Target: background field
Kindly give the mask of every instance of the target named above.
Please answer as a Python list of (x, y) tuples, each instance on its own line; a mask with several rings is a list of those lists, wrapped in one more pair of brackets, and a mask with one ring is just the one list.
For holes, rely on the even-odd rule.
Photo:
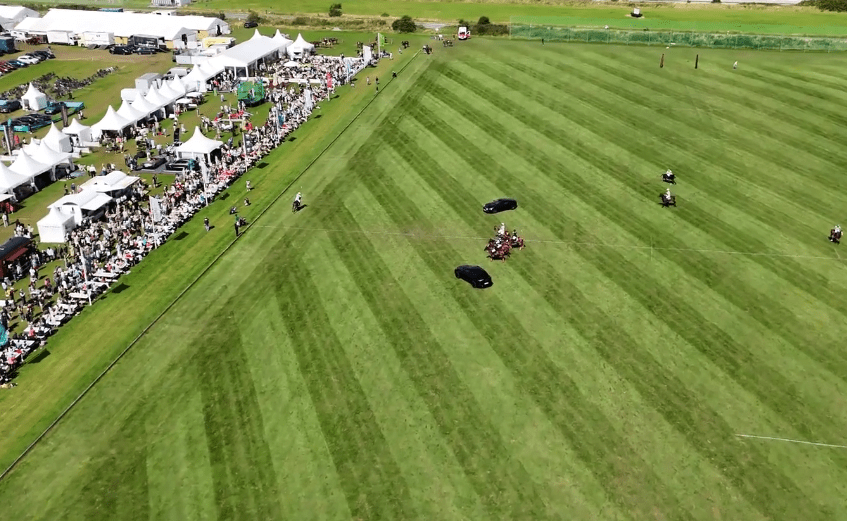
[[(87, 519), (362, 519), (841, 519), (846, 511), (847, 450), (736, 437), (746, 433), (845, 445), (845, 325), (847, 276), (838, 250), (824, 239), (830, 226), (844, 217), (845, 195), (836, 189), (845, 164), (844, 64), (841, 56), (703, 51), (697, 72), (691, 50), (670, 49), (660, 70), (656, 49), (477, 41), (416, 58), (295, 186), (310, 205), (297, 216), (289, 212), (290, 193), (258, 221), (0, 486), (0, 502), (9, 518)], [(233, 234), (218, 205), (209, 235), (196, 221), (126, 278), (127, 286), (63, 329), (55, 345), (63, 348), (23, 374), (21, 388), (0, 394), (4, 462), (29, 440), (50, 407), (32, 413), (25, 403), (60, 402), (63, 377), (85, 382), (84, 355), (119, 349)], [(266, 203), (373, 93), (361, 86), (326, 104), (307, 137), (284, 146), (255, 172), (253, 197)], [(528, 247), (503, 264), (484, 260), (483, 245), (501, 219), (527, 237)], [(462, 263), (484, 263), (494, 276), (494, 288), (476, 292), (454, 278), (451, 269)], [(679, 209), (659, 208), (660, 173), (670, 166), (679, 175)], [(503, 195), (518, 197), (522, 207), (499, 218), (481, 214), (480, 204)], [(377, 72), (384, 79), (399, 60)]]

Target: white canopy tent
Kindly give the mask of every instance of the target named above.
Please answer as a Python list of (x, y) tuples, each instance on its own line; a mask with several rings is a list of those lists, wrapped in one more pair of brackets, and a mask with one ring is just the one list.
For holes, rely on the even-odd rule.
[(289, 57), (293, 59), (300, 59), (314, 51), (314, 45), (306, 41), (302, 36), (302, 34), (298, 34), (297, 38), (294, 42), (287, 46), (286, 51)]
[(224, 145), (224, 143), (207, 137), (200, 131), (199, 127), (195, 126), (194, 133), (190, 139), (179, 146), (175, 150), (181, 158), (195, 159), (207, 156)]
[(77, 118), (74, 118), (69, 126), (64, 128), (62, 132), (67, 135), (72, 136), (77, 136), (80, 144), (92, 141), (91, 128), (85, 125), (81, 124)]
[(66, 235), (75, 228), (75, 223), (74, 216), (63, 212), (57, 207), (51, 207), (47, 216), (38, 221), (37, 225), (40, 242), (45, 243), (64, 243), (66, 239)]
[(31, 155), (32, 159), (42, 164), (50, 166), (51, 168), (63, 163), (72, 164), (71, 162), (72, 154), (67, 152), (61, 152), (54, 150), (43, 140), (37, 145), (31, 146), (32, 150)]
[(51, 170), (53, 165), (46, 165), (33, 159), (25, 150), (21, 150), (14, 161), (9, 168), (14, 172), (30, 180), (34, 179), (37, 176)]
[(30, 83), (26, 93), (21, 97), (21, 101), (25, 108), (32, 111), (40, 110), (46, 107), (48, 103), (46, 95), (34, 87), (33, 83)]
[(110, 196), (91, 190), (84, 190), (78, 193), (67, 195), (50, 205), (49, 208), (57, 208), (64, 213), (71, 214), (74, 220), (74, 224), (78, 226), (82, 223), (85, 216), (84, 212), (96, 212), (114, 200)]
[(0, 192), (7, 193), (21, 185), (30, 182), (31, 178), (24, 176), (13, 171), (7, 166), (4, 163), (0, 162)]
[(52, 123), (49, 131), (42, 140), (42, 143), (46, 143), (51, 148), (59, 152), (72, 152), (73, 149), (70, 138), (56, 127), (55, 123)]
[(151, 88), (145, 96), (145, 100), (157, 108), (157, 110), (167, 106), (171, 104), (173, 100), (166, 97), (160, 94), (157, 88)]
[(278, 29), (272, 39), (276, 42), (279, 47), (279, 56), (283, 57), (288, 46), (289, 46), (294, 42), (284, 36), (283, 36)]
[(120, 108), (116, 112), (117, 115), (120, 116), (134, 124), (141, 120), (146, 118), (149, 114), (143, 112), (133, 108), (130, 102), (123, 100)]
[(263, 36), (257, 33), (253, 38), (231, 48), (225, 50), (211, 60), (215, 65), (234, 70), (237, 76), (247, 77), (252, 76), (255, 71), (257, 63), (269, 58), (275, 61), (278, 56), (278, 52), (281, 44), (269, 37)]
[(99, 138), (104, 131), (121, 132), (134, 123), (117, 114), (111, 105), (109, 105), (106, 114), (99, 122), (91, 126), (93, 138)]
[(158, 89), (158, 94), (163, 98), (168, 100), (168, 103), (171, 103), (182, 96), (182, 94), (173, 90), (167, 82), (163, 82), (163, 83)]
[(145, 97), (138, 95), (130, 105), (136, 111), (145, 115), (145, 117), (159, 110), (159, 108), (150, 103)]
[(179, 78), (173, 78), (168, 85), (173, 91), (179, 94), (179, 97), (183, 97), (188, 92), (185, 85), (181, 82)]
[(82, 190), (92, 190), (96, 192), (110, 194), (122, 191), (128, 188), (141, 178), (136, 176), (131, 176), (119, 171), (114, 171), (104, 176), (97, 176), (93, 178), (81, 185)]

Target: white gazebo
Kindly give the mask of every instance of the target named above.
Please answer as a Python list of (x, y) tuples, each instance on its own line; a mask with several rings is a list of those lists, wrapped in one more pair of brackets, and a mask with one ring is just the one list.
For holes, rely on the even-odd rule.
[(65, 127), (62, 131), (64, 134), (77, 137), (80, 147), (84, 143), (92, 141), (91, 128), (85, 125), (81, 124), (77, 118), (74, 118), (69, 126)]
[(66, 239), (66, 235), (75, 228), (75, 223), (74, 216), (63, 212), (57, 207), (51, 207), (47, 216), (37, 222), (38, 233), (40, 242), (45, 243), (64, 243)]
[(191, 138), (177, 147), (175, 151), (182, 158), (196, 159), (209, 156), (209, 154), (223, 146), (223, 142), (212, 139), (207, 137), (200, 131), (199, 127), (195, 126), (194, 133)]
[(183, 96), (182, 94), (174, 90), (167, 82), (163, 82), (161, 86), (157, 90), (158, 94), (160, 95), (170, 103)]
[(71, 143), (70, 137), (58, 129), (53, 122), (49, 131), (42, 140), (42, 143), (46, 143), (51, 148), (59, 152), (73, 152), (73, 147)]
[(117, 114), (111, 105), (109, 105), (106, 114), (99, 122), (92, 125), (92, 137), (99, 138), (102, 134), (102, 133), (107, 131), (120, 133), (133, 124), (134, 123)]
[(30, 147), (31, 152), (29, 151), (33, 160), (53, 168), (61, 164), (66, 163), (70, 166), (72, 165), (72, 154), (67, 152), (60, 152), (55, 150), (43, 140), (38, 144)]
[(52, 170), (53, 165), (46, 165), (32, 158), (25, 150), (21, 150), (14, 161), (9, 168), (14, 172), (26, 178), (31, 181), (37, 176), (46, 172)]
[(158, 89), (154, 88), (150, 88), (148, 92), (145, 96), (145, 100), (158, 109), (162, 109), (173, 103), (173, 99), (169, 99), (161, 94)]
[(30, 182), (31, 178), (17, 173), (13, 171), (7, 166), (4, 163), (0, 162), (0, 193), (11, 193), (13, 189)]
[(114, 171), (104, 176), (96, 176), (82, 184), (81, 187), (84, 190), (92, 190), (96, 192), (108, 194), (113, 196), (125, 190), (130, 187), (141, 178), (136, 176), (131, 176), (119, 171)]
[(302, 34), (298, 34), (297, 38), (294, 42), (287, 46), (286, 51), (289, 57), (293, 59), (301, 59), (314, 51), (314, 45), (306, 41), (302, 36)]
[(179, 94), (179, 97), (183, 97), (188, 92), (185, 85), (180, 81), (180, 79), (175, 77), (171, 81), (167, 83), (171, 90)]
[(116, 112), (117, 115), (133, 123), (134, 124), (141, 120), (146, 118), (149, 115), (132, 107), (131, 103), (126, 100), (123, 100), (120, 108)]
[(146, 117), (160, 110), (160, 107), (155, 106), (148, 101), (144, 96), (138, 95), (131, 104), (131, 107), (138, 112), (144, 114)]
[(48, 103), (46, 95), (34, 87), (33, 83), (30, 83), (26, 93), (21, 97), (21, 101), (25, 108), (31, 111), (41, 110), (46, 107)]
[(294, 42), (284, 36), (283, 36), (278, 29), (272, 39), (278, 44), (279, 48), (279, 56), (282, 57), (285, 55), (286, 49)]
[(50, 209), (57, 208), (63, 212), (72, 215), (76, 226), (81, 225), (85, 217), (91, 213), (96, 213), (101, 210), (113, 200), (110, 196), (91, 190), (84, 190), (78, 193), (67, 195), (57, 201), (49, 206)]

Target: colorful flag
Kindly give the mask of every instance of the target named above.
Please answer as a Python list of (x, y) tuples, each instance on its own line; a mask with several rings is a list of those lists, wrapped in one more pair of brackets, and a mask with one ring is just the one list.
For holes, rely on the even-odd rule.
[(330, 90), (332, 89), (332, 76), (330, 72), (327, 72), (326, 78), (327, 80), (327, 89)]
[(0, 326), (0, 346), (3, 346), (9, 341), (8, 332), (1, 324)]

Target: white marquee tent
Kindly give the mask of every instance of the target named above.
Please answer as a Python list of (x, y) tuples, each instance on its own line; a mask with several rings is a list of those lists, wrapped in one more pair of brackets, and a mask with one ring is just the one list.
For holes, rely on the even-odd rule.
[(141, 178), (136, 176), (131, 176), (119, 171), (114, 171), (104, 176), (97, 176), (93, 178), (81, 185), (82, 190), (92, 190), (96, 192), (110, 194), (124, 190), (129, 187)]
[(75, 220), (73, 215), (62, 212), (58, 207), (51, 207), (47, 216), (38, 221), (37, 224), (40, 242), (47, 243), (64, 243), (67, 234), (75, 228)]
[(134, 123), (117, 114), (111, 105), (109, 105), (106, 114), (99, 122), (91, 126), (93, 137), (98, 138), (105, 131), (121, 132)]
[(52, 209), (57, 208), (63, 212), (73, 215), (74, 223), (77, 226), (83, 223), (84, 216), (84, 211), (95, 212), (114, 200), (110, 196), (91, 190), (84, 190), (78, 193), (66, 195), (48, 207)]
[(297, 38), (294, 42), (287, 46), (286, 51), (290, 58), (301, 58), (309, 54), (314, 51), (314, 45), (306, 41), (302, 36), (302, 34), (298, 34)]
[(173, 78), (168, 84), (171, 90), (177, 93), (179, 98), (183, 97), (187, 92), (185, 85), (181, 82), (179, 78)]
[(42, 139), (42, 143), (45, 143), (58, 152), (72, 152), (73, 149), (70, 138), (56, 127), (55, 123), (53, 123), (47, 135)]
[(256, 33), (251, 39), (240, 44), (225, 50), (209, 61), (215, 65), (234, 70), (237, 76), (251, 76), (255, 69), (255, 65), (259, 62), (267, 58), (271, 58), (275, 61), (280, 47), (280, 43), (271, 38)]
[(285, 54), (285, 50), (294, 42), (284, 36), (283, 36), (278, 29), (272, 39), (276, 42), (279, 47), (280, 58)]
[(77, 118), (74, 118), (69, 126), (66, 127), (61, 131), (65, 134), (71, 136), (77, 136), (80, 144), (92, 141), (91, 128), (85, 125), (81, 124)]
[(45, 94), (40, 92), (31, 82), (26, 92), (21, 98), (22, 103), (24, 107), (30, 110), (41, 110), (47, 106), (47, 98)]
[(199, 127), (195, 126), (194, 133), (190, 139), (179, 146), (175, 150), (181, 158), (197, 159), (208, 155), (222, 146), (223, 142), (212, 139), (207, 137), (200, 131)]
[(147, 117), (147, 114), (132, 107), (129, 101), (123, 100), (120, 108), (116, 112), (117, 115), (133, 123), (133, 124)]
[(131, 104), (131, 107), (140, 113), (144, 114), (145, 117), (159, 110), (161, 108), (155, 106), (148, 101), (144, 96), (138, 95)]
[(173, 99), (169, 99), (168, 97), (162, 95), (159, 91), (159, 89), (151, 88), (145, 96), (145, 100), (149, 102), (152, 105), (160, 109), (169, 105), (173, 102)]
[(30, 180), (41, 174), (51, 170), (53, 165), (46, 165), (35, 160), (24, 150), (21, 150), (14, 161), (9, 168), (14, 172)]
[(71, 164), (72, 153), (62, 152), (57, 151), (52, 148), (42, 140), (39, 145), (30, 145), (30, 150), (26, 151), (31, 155), (32, 159), (40, 163), (51, 167), (51, 168), (63, 163)]
[(31, 178), (19, 174), (13, 171), (7, 166), (4, 163), (0, 162), (0, 192), (6, 193), (21, 185), (28, 183)]

